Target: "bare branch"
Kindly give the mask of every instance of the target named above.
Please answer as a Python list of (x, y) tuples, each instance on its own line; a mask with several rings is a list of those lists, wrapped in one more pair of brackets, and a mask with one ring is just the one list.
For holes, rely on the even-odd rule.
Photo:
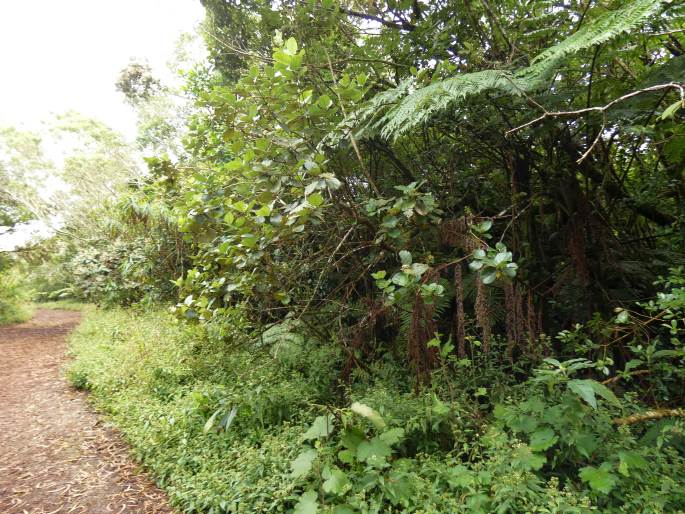
[(558, 111), (546, 112), (540, 116), (524, 124), (507, 131), (505, 134), (506, 138), (511, 134), (538, 123), (549, 117), (574, 116), (591, 112), (599, 112), (603, 113), (618, 103), (639, 95), (645, 93), (669, 89), (677, 89), (680, 94), (681, 100), (685, 105), (685, 87), (681, 84), (672, 82), (670, 83), (657, 85), (631, 92), (616, 99), (603, 106), (590, 107), (571, 111)]

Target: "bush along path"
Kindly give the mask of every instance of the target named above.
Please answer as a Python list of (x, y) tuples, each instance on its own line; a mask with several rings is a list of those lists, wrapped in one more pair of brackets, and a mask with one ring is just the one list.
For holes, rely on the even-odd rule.
[(77, 312), (54, 310), (39, 310), (32, 322), (0, 328), (0, 464), (0, 510), (3, 514), (18, 513), (173, 513), (163, 492), (138, 471), (128, 455), (126, 444), (94, 412), (87, 403), (85, 395), (70, 388), (60, 373), (64, 362), (66, 336), (78, 323), (80, 316)]

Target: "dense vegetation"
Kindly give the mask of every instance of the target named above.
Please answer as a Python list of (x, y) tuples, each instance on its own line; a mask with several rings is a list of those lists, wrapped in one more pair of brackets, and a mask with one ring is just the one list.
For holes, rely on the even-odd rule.
[[(90, 311), (73, 340), (69, 377), (113, 417), (140, 457), (185, 512), (647, 512), (685, 511), (685, 411), (685, 186), (685, 5), (663, 1), (391, 1), (379, 2), (202, 0), (208, 13), (204, 33), (211, 62), (187, 68), (183, 92), (164, 87), (143, 64), (131, 64), (116, 84), (140, 114), (139, 148), (146, 154), (147, 173), (132, 171), (127, 148), (103, 128), (70, 115), (60, 126), (92, 142), (64, 165), (63, 175), (82, 201), (31, 205), (17, 160), (0, 163), (9, 177), (4, 212), (50, 217), (58, 206), (67, 213), (59, 236), (26, 253), (41, 297), (83, 299), (111, 309)], [(13, 135), (4, 142), (36, 161), (38, 152)]]

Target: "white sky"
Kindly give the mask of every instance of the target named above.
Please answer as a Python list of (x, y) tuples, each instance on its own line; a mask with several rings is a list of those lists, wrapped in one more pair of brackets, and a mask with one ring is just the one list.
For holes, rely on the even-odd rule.
[(33, 128), (52, 114), (72, 109), (100, 120), (123, 133), (131, 141), (135, 136), (135, 115), (123, 101), (123, 96), (115, 90), (114, 83), (119, 72), (132, 58), (147, 59), (157, 76), (165, 78), (167, 61), (171, 58), (178, 36), (183, 32), (192, 31), (204, 17), (204, 10), (198, 0), (0, 0), (0, 125), (16, 125)]
[[(166, 66), (173, 54), (180, 33), (193, 31), (204, 18), (204, 11), (199, 0), (0, 0), (0, 126), (10, 125), (30, 129), (40, 129), (40, 122), (48, 120), (53, 115), (73, 110), (100, 120), (122, 133), (131, 142), (136, 134), (134, 111), (123, 102), (123, 95), (116, 91), (114, 84), (119, 72), (133, 58), (149, 62), (155, 75), (168, 84), (172, 78)], [(46, 226), (40, 222), (33, 222), (11, 234), (0, 234), (0, 252), (24, 243), (34, 235), (46, 234)]]

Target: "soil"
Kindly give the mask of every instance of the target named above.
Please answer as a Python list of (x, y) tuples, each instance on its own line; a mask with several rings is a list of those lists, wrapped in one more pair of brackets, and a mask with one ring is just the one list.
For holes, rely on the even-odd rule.
[(79, 323), (79, 312), (56, 310), (39, 310), (31, 322), (0, 328), (0, 514), (44, 514), (70, 513), (75, 514), (125, 513), (164, 514), (173, 512), (164, 493), (137, 468), (120, 436), (89, 405), (86, 394), (78, 391), (68, 385), (62, 373), (65, 357), (67, 334)]

